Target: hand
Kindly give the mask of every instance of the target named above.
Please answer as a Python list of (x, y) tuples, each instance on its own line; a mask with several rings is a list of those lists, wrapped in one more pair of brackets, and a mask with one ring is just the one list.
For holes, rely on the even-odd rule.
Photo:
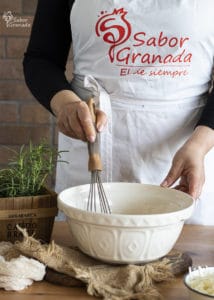
[[(94, 142), (96, 137), (96, 131), (93, 124), (90, 112), (86, 103), (82, 101), (77, 101), (79, 102), (70, 103), (62, 106), (57, 116), (57, 121), (59, 130), (66, 135), (76, 139), (81, 139), (79, 140)], [(104, 113), (100, 110), (96, 110), (96, 120), (97, 118), (96, 129), (101, 132), (103, 127), (106, 123), (107, 118)]]
[(95, 129), (92, 120), (90, 112), (87, 104), (78, 97), (73, 92), (69, 91), (61, 91), (55, 95), (51, 101), (51, 107), (56, 116), (59, 130), (64, 134), (70, 137), (81, 140), (86, 141), (94, 142), (96, 137), (96, 131), (101, 131), (105, 126), (107, 122), (106, 114), (99, 110), (96, 110), (96, 130)]
[(183, 191), (191, 195), (195, 199), (199, 197), (205, 180), (204, 167), (204, 160), (205, 156), (214, 145), (214, 130), (206, 126), (201, 125), (196, 127), (193, 133), (190, 137), (186, 142), (175, 155), (173, 159), (172, 166), (167, 176), (163, 182), (162, 182), (161, 186), (166, 187), (170, 187), (180, 178), (179, 184), (175, 188), (179, 190)]
[(168, 174), (165, 179), (160, 186), (166, 187), (170, 187), (180, 178), (178, 185), (173, 188), (187, 193), (196, 199), (200, 196), (203, 185), (205, 180), (204, 169), (204, 154), (200, 147), (196, 142), (196, 144), (192, 143), (187, 143), (182, 147), (178, 151), (175, 155), (172, 162), (172, 166)]

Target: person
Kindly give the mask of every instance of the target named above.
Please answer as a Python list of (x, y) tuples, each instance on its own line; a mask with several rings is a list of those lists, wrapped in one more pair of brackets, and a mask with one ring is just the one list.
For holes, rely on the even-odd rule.
[[(140, 182), (160, 185), (164, 187), (173, 187), (189, 194), (196, 199), (196, 210), (189, 223), (213, 225), (214, 201), (214, 190), (212, 180), (214, 157), (214, 93), (212, 89), (212, 76), (214, 52), (214, 4), (213, 0), (164, 1), (160, 0), (122, 0), (103, 1), (90, 0), (90, 5), (84, 0), (69, 1), (65, 0), (39, 0), (29, 43), (23, 62), (26, 83), (37, 100), (55, 115), (59, 130), (59, 150), (70, 150), (62, 157), (70, 163), (57, 165), (56, 192), (71, 186), (90, 182), (90, 175), (87, 171), (87, 141), (94, 142), (97, 132), (101, 132), (100, 148), (103, 164), (102, 181), (117, 181)], [(65, 67), (72, 40), (73, 55), (73, 78), (70, 84), (65, 76)], [(97, 121), (94, 129), (86, 101), (93, 96), (97, 106), (96, 114)]]

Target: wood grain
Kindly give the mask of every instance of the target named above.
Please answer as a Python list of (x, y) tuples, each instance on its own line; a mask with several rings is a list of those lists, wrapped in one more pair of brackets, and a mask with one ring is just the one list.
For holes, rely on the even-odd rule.
[[(176, 249), (182, 252), (187, 252), (191, 257), (193, 261), (193, 265), (205, 265), (214, 266), (214, 226), (185, 225), (181, 235), (176, 245)], [(44, 281), (34, 283), (33, 285), (23, 291), (17, 293), (13, 292), (0, 291), (0, 299), (3, 300), (74, 300), (86, 300), (99, 299), (88, 295), (84, 287), (68, 287), (56, 285)], [(164, 300), (188, 300), (188, 292), (183, 283), (183, 274), (174, 281), (168, 284), (159, 284), (158, 288), (163, 297)], [(67, 224), (64, 222), (56, 222), (54, 227), (53, 236), (57, 243), (69, 246), (71, 243), (71, 236), (69, 233)]]

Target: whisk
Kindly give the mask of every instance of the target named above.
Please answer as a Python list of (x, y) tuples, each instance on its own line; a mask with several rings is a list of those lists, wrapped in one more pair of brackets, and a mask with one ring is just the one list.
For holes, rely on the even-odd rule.
[[(88, 199), (87, 208), (88, 211), (96, 212), (97, 210), (97, 204), (99, 203), (101, 213), (111, 214), (111, 210), (103, 186), (101, 179), (102, 164), (100, 155), (99, 150), (99, 133), (97, 133), (95, 142), (91, 143), (92, 142), (88, 142), (88, 150), (89, 156), (88, 165), (88, 169), (91, 173), (91, 181)], [(92, 118), (92, 120), (95, 127), (96, 122), (95, 105), (93, 98), (92, 98), (87, 102)]]

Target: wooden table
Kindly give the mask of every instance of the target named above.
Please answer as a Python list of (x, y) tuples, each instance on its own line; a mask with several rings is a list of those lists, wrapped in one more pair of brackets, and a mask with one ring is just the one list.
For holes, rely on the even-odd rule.
[[(214, 266), (214, 226), (185, 225), (182, 233), (175, 247), (177, 249), (185, 252), (189, 252), (193, 260), (194, 265), (207, 265)], [(44, 281), (40, 282), (36, 282), (31, 286), (23, 291), (19, 292), (8, 292), (0, 289), (0, 300), (77, 300), (75, 299), (83, 300), (97, 299), (99, 298), (92, 297), (87, 294), (84, 288), (71, 288), (54, 285)], [(179, 277), (173, 283), (163, 284), (159, 284), (159, 288), (164, 300), (188, 300), (188, 292), (183, 284), (183, 276)], [(66, 245), (70, 244), (69, 238), (70, 238), (66, 222), (55, 222), (53, 234), (53, 239), (58, 243)]]

